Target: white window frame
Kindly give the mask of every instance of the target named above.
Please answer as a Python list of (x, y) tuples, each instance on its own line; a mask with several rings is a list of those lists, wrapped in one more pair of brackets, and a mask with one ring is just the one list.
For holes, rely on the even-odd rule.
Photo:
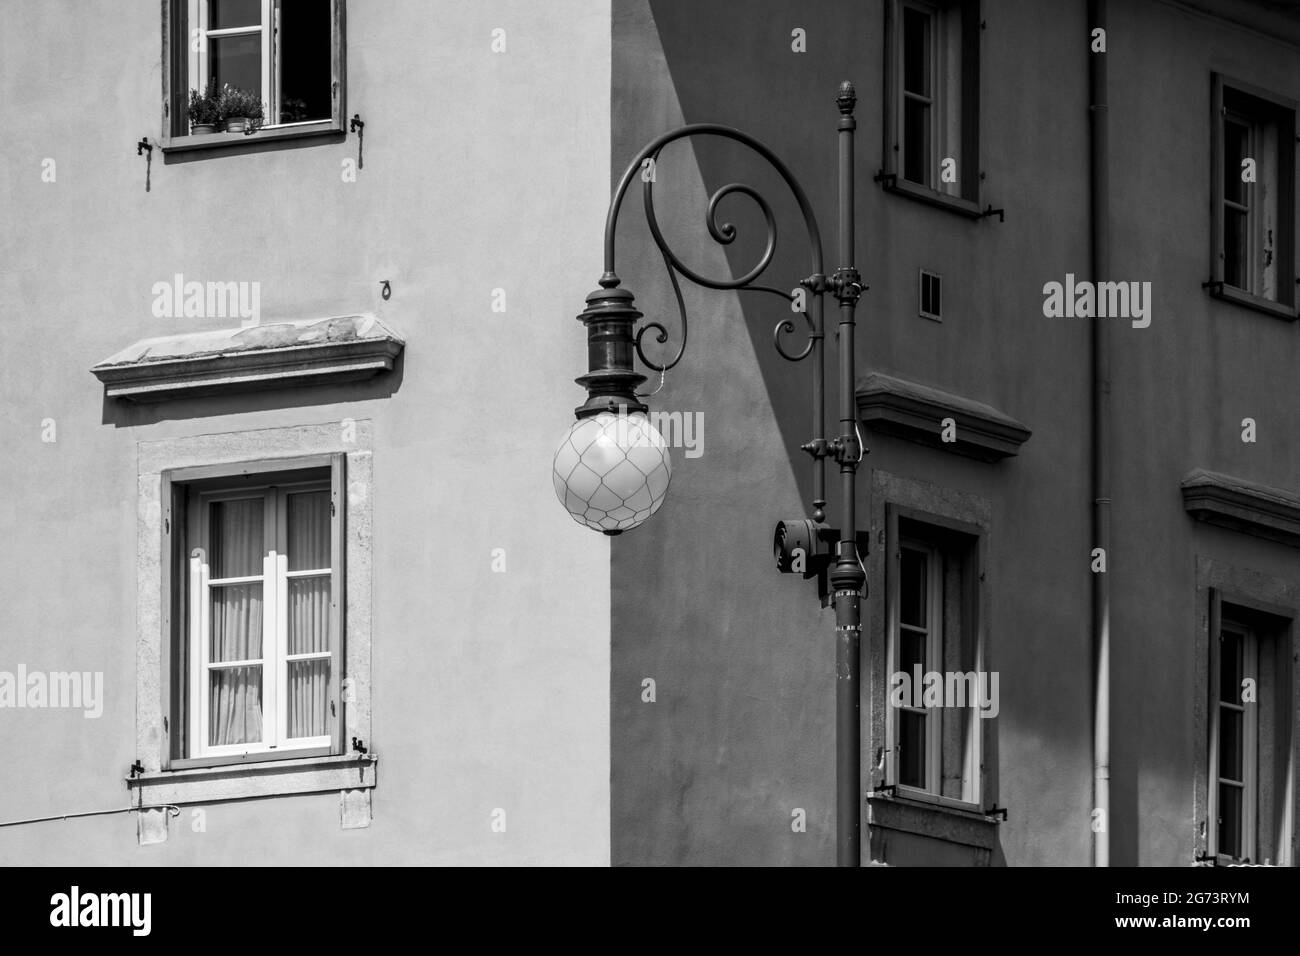
[[(961, 105), (963, 74), (961, 62), (963, 33), (961, 4), (938, 5), (920, 0), (904, 0), (899, 6), (898, 50), (896, 72), (899, 157), (898, 176), (904, 178), (907, 167), (906, 104), (910, 99), (924, 103), (928, 110), (927, 138), (924, 163), (925, 177), (923, 182), (907, 181), (943, 194), (961, 198), (960, 180), (966, 160), (962, 153)], [(927, 63), (929, 96), (905, 90), (906, 69), (905, 18), (909, 9), (924, 16), (928, 22)], [(949, 155), (958, 162), (958, 181), (953, 183), (942, 182), (940, 164)]]
[[(261, 44), (261, 95), (266, 121), (264, 127), (279, 125), (268, 121), (273, 117), (278, 118), (279, 42), (279, 0), (261, 0), (259, 24), (219, 29), (208, 29), (210, 0), (188, 0), (188, 8), (191, 37), (201, 36), (202, 41), (197, 52), (192, 41), (189, 48), (189, 69), (190, 87), (202, 91), (206, 89), (210, 79), (210, 65), (209, 44), (212, 39), (260, 34)], [(277, 66), (273, 73), (272, 64)]]
[[(1278, 125), (1244, 113), (1225, 109), (1223, 116), (1223, 142), (1227, 142), (1226, 130), (1229, 123), (1245, 128), (1246, 157), (1254, 159), (1256, 178), (1254, 183), (1243, 183), (1243, 203), (1229, 199), (1225, 189), (1221, 196), (1223, 211), (1222, 242), (1225, 253), (1228, 245), (1228, 224), (1230, 210), (1244, 214), (1246, 225), (1246, 246), (1242, 252), (1244, 284), (1232, 286), (1240, 291), (1277, 303), (1279, 290), (1278, 281), (1280, 258), (1284, 253), (1276, 237), (1272, 245), (1273, 261), (1266, 266), (1262, 261), (1268, 232), (1276, 236), (1279, 199), (1278, 166)], [(1241, 171), (1238, 165), (1233, 174), (1239, 176)], [(1230, 284), (1225, 270), (1224, 282)]]
[[(981, 812), (987, 792), (983, 763), (985, 723), (993, 720), (980, 715), (978, 701), (968, 701), (970, 715), (962, 742), (962, 788), (960, 797), (943, 796), (943, 730), (940, 715), (932, 713), (938, 708), (926, 708), (927, 760), (925, 789), (902, 785), (899, 778), (899, 721), (893, 711), (890, 680), (899, 667), (901, 620), (901, 557), (904, 547), (928, 553), (927, 620), (940, 624), (927, 632), (927, 668), (946, 674), (948, 664), (944, 656), (945, 635), (948, 629), (944, 613), (944, 592), (951, 552), (943, 544), (926, 536), (924, 529), (932, 526), (936, 534), (956, 532), (971, 543), (969, 552), (963, 552), (961, 606), (962, 619), (974, 628), (975, 672), (983, 676), (988, 668), (981, 606), (983, 599), (977, 579), (983, 560), (983, 525), (887, 503), (884, 518), (887, 528), (885, 626), (885, 702), (884, 737), (886, 741), (885, 782), (898, 797), (966, 811)], [(904, 536), (898, 531), (900, 518), (922, 525), (920, 538), (916, 533)]]
[[(275, 751), (291, 757), (293, 751), (332, 747), (333, 734), (294, 738), (288, 737), (288, 713), (281, 699), (287, 696), (288, 664), (297, 660), (330, 659), (336, 682), (340, 659), (339, 636), (331, 632), (328, 651), (288, 654), (288, 581), (295, 578), (331, 576), (330, 605), (338, 602), (338, 581), (334, 567), (288, 571), (287, 498), (294, 493), (331, 491), (331, 480), (312, 480), (207, 491), (196, 494), (191, 519), (201, 544), (191, 549), (189, 573), (190, 598), (188, 626), (190, 686), (187, 720), (190, 734), (188, 755), (192, 758), (222, 757)], [(254, 499), (263, 500), (264, 550), (262, 573), (238, 578), (211, 579), (207, 556), (210, 535), (209, 518), (213, 502)], [(261, 741), (222, 745), (209, 745), (210, 671), (216, 667), (254, 666), (262, 666), (262, 701), (263, 735)], [(211, 589), (218, 586), (261, 582), (263, 596), (262, 657), (245, 661), (210, 662), (210, 625)], [(337, 718), (340, 701), (329, 700)], [(337, 543), (331, 540), (331, 555), (338, 554)]]
[[(890, 595), (899, 611), (892, 616), (893, 627), (890, 637), (888, 673), (892, 676), (898, 669), (903, 631), (925, 634), (926, 661), (922, 669), (922, 675), (931, 670), (942, 670), (944, 629), (942, 595), (942, 572), (935, 574), (936, 567), (942, 568), (942, 553), (934, 546), (915, 538), (900, 539), (899, 575), (895, 575), (895, 584)], [(934, 707), (914, 707), (909, 704), (896, 709), (906, 712), (924, 713), (925, 722), (925, 786), (920, 789), (901, 783), (899, 767), (900, 743), (902, 721), (892, 714), (894, 707), (890, 706), (892, 720), (891, 749), (895, 761), (893, 778), (898, 792), (905, 795), (940, 796), (941, 787), (942, 750), (941, 719)], [(926, 624), (925, 628), (901, 623), (901, 553), (905, 549), (926, 555)], [(912, 685), (913, 697), (921, 693), (923, 688)]]
[[(900, 4), (898, 37), (899, 53), (897, 59), (897, 94), (899, 158), (898, 167), (900, 178), (904, 178), (908, 166), (906, 128), (906, 104), (910, 99), (923, 103), (928, 111), (927, 140), (923, 148), (924, 156), (925, 181), (915, 184), (929, 188), (935, 188), (938, 126), (937, 118), (939, 73), (937, 60), (939, 54), (938, 35), (940, 31), (940, 12), (935, 6), (916, 0), (908, 0)], [(906, 90), (906, 13), (909, 9), (925, 17), (928, 25), (928, 41), (926, 45), (929, 96)]]
[[(1222, 640), (1224, 632), (1230, 632), (1240, 637), (1242, 649), (1241, 680), (1253, 680), (1258, 696), (1263, 693), (1259, 683), (1259, 640), (1253, 629), (1237, 622), (1220, 620), (1216, 633), (1212, 635), (1213, 656), (1210, 685), (1210, 731), (1208, 813), (1209, 823), (1207, 827), (1208, 854), (1223, 864), (1245, 860), (1255, 861), (1257, 837), (1256, 809), (1258, 805), (1258, 704), (1248, 706), (1240, 700), (1240, 687), (1233, 702), (1221, 701), (1222, 659)], [(1241, 855), (1233, 858), (1218, 848), (1219, 788), (1222, 783), (1242, 788), (1242, 807), (1239, 838)], [(1225, 708), (1242, 714), (1242, 768), (1243, 780), (1222, 777), (1219, 757), (1222, 749), (1222, 727), (1221, 712)]]

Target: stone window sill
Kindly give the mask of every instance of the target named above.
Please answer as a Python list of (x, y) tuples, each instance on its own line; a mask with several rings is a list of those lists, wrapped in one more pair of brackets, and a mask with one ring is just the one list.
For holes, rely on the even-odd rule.
[(322, 137), (334, 137), (341, 140), (345, 135), (341, 125), (330, 119), (313, 123), (260, 129), (252, 134), (220, 132), (203, 135), (165, 136), (160, 144), (164, 154), (215, 150), (220, 151), (233, 148), (253, 146), (261, 143)]
[(139, 776), (127, 778), (127, 787), (143, 805), (208, 803), (218, 801), (335, 791), (369, 789), (376, 787), (378, 755), (347, 754), (277, 760), (257, 761), (145, 773)]
[(879, 795), (868, 797), (868, 825), (910, 833), (921, 836), (991, 851), (995, 845), (998, 820), (975, 809), (969, 810), (950, 805), (910, 799), (900, 795)]
[(943, 209), (969, 219), (982, 219), (984, 215), (977, 202), (961, 197), (952, 196), (927, 187), (905, 180), (893, 173), (882, 177), (882, 183), (886, 191), (898, 195), (904, 196), (939, 209)]
[(1270, 316), (1288, 321), (1295, 321), (1298, 317), (1296, 309), (1290, 306), (1246, 292), (1217, 280), (1205, 284), (1211, 296)]

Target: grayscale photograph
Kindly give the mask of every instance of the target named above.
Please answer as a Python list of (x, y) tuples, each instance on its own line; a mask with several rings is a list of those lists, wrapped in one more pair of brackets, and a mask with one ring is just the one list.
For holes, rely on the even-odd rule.
[[(860, 890), (914, 920), (931, 919), (923, 895), (969, 893), (968, 867), (1004, 871), (980, 892), (1069, 907), (1082, 932), (1172, 928), (1231, 939), (1288, 912), (1265, 868), (1296, 866), (1300, 799), (1300, 435), (1297, 212), (1300, 3), (1270, 0), (140, 0), (109, 3), (0, 0), (2, 497), (0, 541), (0, 868), (31, 868), (31, 904), (5, 914), (17, 923), (168, 938), (201, 896), (226, 896), (225, 867), (872, 868)], [(288, 875), (284, 908), (319, 907), (314, 890)], [(187, 896), (166, 873), (194, 873)]]

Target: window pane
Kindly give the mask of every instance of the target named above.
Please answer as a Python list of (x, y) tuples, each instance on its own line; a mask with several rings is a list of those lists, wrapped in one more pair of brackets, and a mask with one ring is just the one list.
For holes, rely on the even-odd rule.
[[(900, 670), (907, 675), (910, 681), (914, 676), (913, 670), (915, 666), (919, 666), (924, 674), (927, 667), (926, 652), (927, 635), (903, 630), (900, 636), (899, 658), (898, 665)], [(922, 688), (913, 686), (912, 691), (915, 700), (919, 700)]]
[(1240, 695), (1241, 691), (1243, 642), (1240, 635), (1232, 631), (1225, 630), (1221, 632), (1220, 653), (1220, 700), (1236, 703), (1241, 703)]
[(329, 634), (330, 612), (330, 578), (326, 576), (290, 579), (288, 583), (288, 654), (296, 654), (330, 650)]
[(1247, 214), (1238, 210), (1224, 208), (1224, 283), (1237, 288), (1249, 291), (1246, 269), (1247, 261)]
[(210, 662), (215, 662), (262, 659), (262, 628), (263, 616), (262, 583), (219, 586), (212, 588), (210, 651)]
[(287, 732), (289, 737), (303, 737), (322, 736), (328, 733), (328, 694), (330, 661), (326, 659), (301, 661), (291, 661), (288, 665), (288, 723)]
[(209, 0), (209, 29), (221, 29), (260, 25), (261, 9), (261, 0)]
[(288, 525), (288, 571), (328, 569), (331, 565), (330, 532), (331, 528), (330, 511), (330, 494), (327, 490), (307, 493), (296, 493), (288, 495), (287, 519)]
[(262, 575), (264, 550), (263, 501), (260, 497), (230, 501), (212, 502), (209, 516), (210, 576), (216, 578)]
[(228, 85), (261, 96), (261, 35), (253, 34), (209, 38), (211, 75), (218, 88)]
[(260, 665), (210, 671), (209, 746), (260, 742), (262, 738), (262, 715), (261, 692), (262, 670)]
[(922, 627), (926, 626), (927, 569), (928, 557), (926, 553), (903, 547), (901, 551), (900, 594), (900, 623)]
[(1242, 160), (1246, 157), (1248, 138), (1247, 127), (1229, 120), (1224, 121), (1224, 195), (1226, 199), (1240, 203), (1245, 203), (1245, 185), (1242, 180)]
[(929, 185), (929, 138), (930, 106), (921, 102), (909, 99), (904, 104), (903, 159), (903, 174), (905, 180), (923, 185)]
[(1219, 776), (1242, 782), (1242, 767), (1243, 747), (1242, 743), (1243, 723), (1243, 712), (1220, 707), (1220, 743)]
[(925, 770), (925, 727), (926, 715), (916, 712), (899, 710), (898, 714), (899, 718), (899, 784), (922, 789), (926, 787)]
[(903, 82), (905, 91), (930, 96), (930, 18), (920, 11), (904, 7), (903, 28)]
[(1242, 795), (1242, 788), (1220, 783), (1219, 790), (1218, 853), (1240, 858), (1242, 849), (1241, 845)]
[(330, 119), (332, 115), (331, 13), (330, 4), (312, 0), (282, 0), (279, 31), (280, 57), (280, 115), (277, 121), (283, 123)]

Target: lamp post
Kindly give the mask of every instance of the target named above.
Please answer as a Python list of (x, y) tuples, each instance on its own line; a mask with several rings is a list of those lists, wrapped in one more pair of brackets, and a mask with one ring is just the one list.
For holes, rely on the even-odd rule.
[[(817, 580), (821, 598), (835, 606), (836, 686), (837, 863), (842, 866), (860, 865), (860, 663), (861, 603), (866, 583), (856, 540), (855, 486), (857, 469), (865, 451), (857, 429), (854, 339), (856, 301), (865, 288), (854, 264), (854, 87), (847, 81), (840, 85), (835, 101), (838, 108), (839, 267), (829, 276), (824, 272), (821, 240), (813, 208), (790, 170), (766, 145), (740, 130), (717, 124), (689, 124), (655, 138), (632, 159), (618, 184), (609, 207), (604, 236), (604, 272), (578, 318), (587, 328), (589, 372), (576, 380), (589, 391), (557, 453), (553, 470), (557, 495), (577, 521), (611, 536), (638, 526), (657, 510), (666, 494), (672, 470), (667, 449), (635, 391), (647, 378), (633, 368), (634, 353), (648, 369), (662, 374), (682, 360), (687, 338), (687, 317), (677, 275), (711, 289), (763, 292), (784, 298), (805, 320), (808, 340), (801, 352), (790, 354), (781, 339), (796, 330), (793, 320), (780, 320), (773, 331), (774, 347), (789, 362), (812, 358), (812, 439), (800, 447), (812, 457), (813, 497), (810, 518), (778, 521), (773, 541), (778, 570)], [(662, 365), (646, 357), (641, 338), (653, 329), (660, 345), (668, 341), (666, 326), (652, 319), (633, 331), (640, 314), (615, 271), (615, 232), (622, 201), (637, 173), (653, 169), (665, 145), (693, 136), (713, 136), (739, 142), (767, 161), (789, 188), (802, 213), (807, 233), (811, 270), (793, 293), (755, 283), (773, 259), (776, 232), (771, 206), (753, 187), (739, 183), (725, 184), (710, 197), (706, 225), (713, 240), (727, 245), (737, 237), (734, 225), (716, 220), (719, 201), (735, 192), (755, 200), (767, 223), (766, 248), (755, 266), (739, 278), (713, 279), (694, 272), (671, 251), (654, 214), (653, 175), (642, 175), (646, 218), (653, 240), (663, 256), (681, 316), (683, 334), (675, 355)], [(829, 439), (824, 436), (825, 398), (823, 299), (828, 293), (838, 302), (840, 435)], [(825, 469), (827, 458), (839, 464), (841, 488), (839, 529), (826, 525)]]

